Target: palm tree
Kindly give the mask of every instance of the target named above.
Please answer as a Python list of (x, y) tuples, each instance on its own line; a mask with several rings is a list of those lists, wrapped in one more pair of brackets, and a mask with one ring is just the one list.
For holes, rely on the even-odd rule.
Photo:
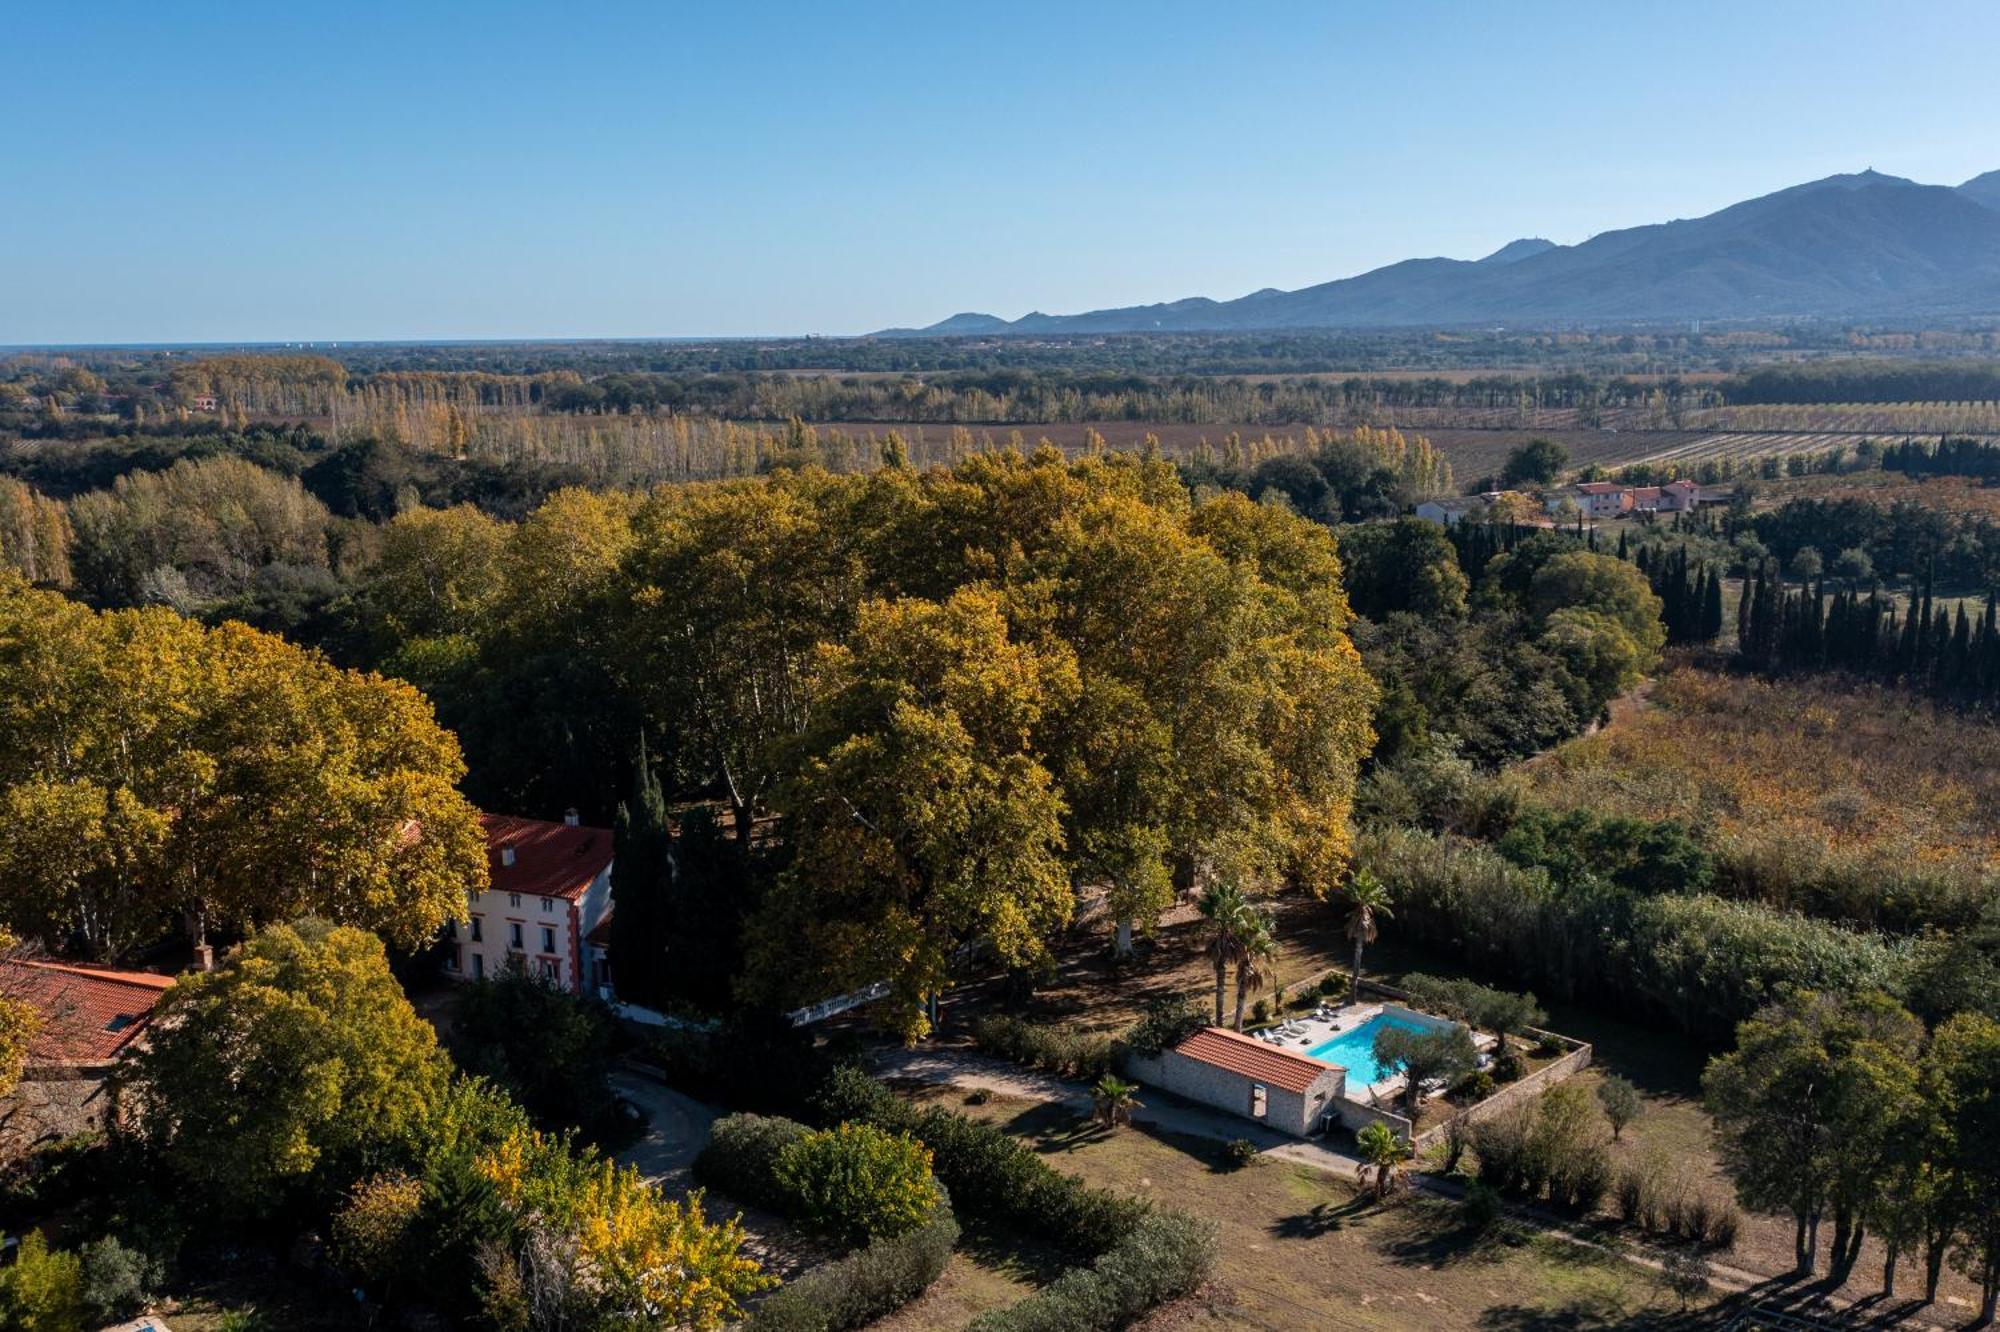
[(1277, 944), (1269, 916), (1259, 908), (1246, 906), (1243, 932), (1239, 938), (1236, 962), (1236, 995), (1233, 1027), (1240, 1032), (1243, 1027), (1246, 996), (1262, 989), (1269, 977), (1277, 956)]
[(1411, 1149), (1386, 1124), (1375, 1122), (1367, 1125), (1355, 1135), (1362, 1163), (1357, 1172), (1361, 1182), (1366, 1183), (1371, 1169), (1374, 1173), (1374, 1194), (1378, 1201), (1385, 1197), (1402, 1166), (1412, 1155)]
[(1198, 910), (1209, 922), (1210, 935), (1206, 950), (1214, 967), (1215, 987), (1214, 1022), (1218, 1027), (1223, 1024), (1225, 984), (1228, 968), (1241, 957), (1241, 939), (1249, 927), (1247, 919), (1251, 907), (1235, 883), (1219, 883), (1208, 888), (1198, 903)]
[(1349, 905), (1346, 931), (1354, 944), (1352, 985), (1346, 1002), (1353, 1002), (1358, 998), (1364, 946), (1377, 938), (1377, 918), (1393, 918), (1387, 887), (1370, 871), (1362, 869), (1355, 872), (1345, 890)]
[(1114, 1075), (1107, 1074), (1096, 1083), (1091, 1092), (1094, 1104), (1093, 1121), (1112, 1127), (1131, 1124), (1132, 1110), (1143, 1107), (1143, 1103), (1136, 1099), (1137, 1084), (1125, 1082)]

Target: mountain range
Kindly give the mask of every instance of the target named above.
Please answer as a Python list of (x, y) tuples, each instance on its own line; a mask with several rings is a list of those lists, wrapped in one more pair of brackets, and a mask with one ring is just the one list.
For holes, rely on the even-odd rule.
[(1482, 259), (1414, 258), (1351, 277), (1291, 291), (1267, 288), (1230, 301), (1196, 297), (1158, 304), (1057, 316), (1035, 312), (1011, 321), (988, 314), (962, 313), (922, 329), (886, 329), (884, 336), (1308, 330), (1367, 327), (1781, 319), (1791, 317), (1908, 317), (2000, 314), (2000, 169), (1953, 188), (1923, 184), (1870, 170), (1800, 184), (1696, 218), (1609, 231), (1568, 247), (1538, 238), (1516, 240)]

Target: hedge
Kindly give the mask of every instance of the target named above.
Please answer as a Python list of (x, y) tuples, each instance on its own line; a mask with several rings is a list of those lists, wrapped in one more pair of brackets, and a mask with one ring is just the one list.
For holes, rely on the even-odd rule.
[(806, 1126), (787, 1118), (737, 1113), (715, 1121), (709, 1141), (692, 1164), (695, 1179), (741, 1203), (783, 1213), (790, 1210), (793, 1200), (787, 1188), (776, 1178), (775, 1167), (780, 1153), (793, 1142), (802, 1140), (811, 1132)]
[(1206, 1278), (1216, 1258), (1216, 1229), (1212, 1224), (1175, 1212), (1157, 1212), (1141, 1218), (1122, 1241), (1099, 1258), (1092, 1267), (1071, 1269), (1034, 1295), (1013, 1306), (983, 1314), (968, 1325), (967, 1332), (1091, 1332), (1122, 1327), (1154, 1307), (1192, 1292)]
[(1039, 1236), (1081, 1259), (1093, 1259), (1117, 1246), (1152, 1209), (1146, 1201), (1089, 1186), (1050, 1167), (1031, 1149), (995, 1127), (937, 1108), (917, 1110), (856, 1068), (838, 1069), (815, 1099), (815, 1112), (823, 1123), (862, 1121), (893, 1132), (908, 1132), (932, 1150), (932, 1171), (950, 1192), (961, 1214), (986, 1218)]
[(1116, 1049), (1112, 1041), (1105, 1037), (1078, 1032), (1066, 1026), (1034, 1024), (1014, 1016), (993, 1014), (980, 1017), (973, 1024), (972, 1032), (975, 1043), (984, 1052), (1054, 1074), (1092, 1082), (1114, 1071)]
[(940, 1202), (927, 1225), (900, 1237), (878, 1240), (840, 1260), (815, 1269), (772, 1294), (751, 1314), (745, 1332), (844, 1332), (881, 1318), (917, 1298), (937, 1280), (948, 1262), (961, 1231), (942, 1188)]

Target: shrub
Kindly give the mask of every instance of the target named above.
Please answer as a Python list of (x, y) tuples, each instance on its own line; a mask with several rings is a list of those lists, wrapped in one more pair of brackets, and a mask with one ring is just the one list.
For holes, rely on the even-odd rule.
[(1545, 1198), (1553, 1204), (1587, 1210), (1596, 1205), (1613, 1183), (1608, 1148), (1602, 1139), (1595, 1107), (1589, 1093), (1576, 1083), (1559, 1083), (1533, 1099), (1473, 1126), (1471, 1137), (1478, 1159), (1478, 1178), (1490, 1187), (1533, 1200)]
[(946, 1267), (961, 1230), (941, 1189), (932, 1213), (923, 1227), (896, 1238), (879, 1238), (844, 1259), (815, 1269), (771, 1295), (748, 1320), (745, 1332), (840, 1332), (867, 1324), (905, 1305), (930, 1287)]
[(1317, 988), (1319, 995), (1323, 998), (1335, 998), (1341, 995), (1346, 989), (1346, 979), (1337, 972), (1330, 972), (1319, 981)]
[(1501, 1206), (1500, 1196), (1494, 1189), (1478, 1180), (1472, 1180), (1467, 1185), (1461, 1207), (1461, 1214), (1465, 1225), (1472, 1230), (1484, 1232), (1498, 1219)]
[(1240, 1169), (1252, 1163), (1258, 1155), (1258, 1150), (1255, 1144), (1248, 1139), (1239, 1137), (1228, 1142), (1224, 1149), (1224, 1159), (1231, 1168)]
[(1270, 1014), (1269, 1004), (1264, 999), (1258, 999), (1253, 1003), (1250, 1017), (1252, 1022), (1261, 1024), (1269, 1020)]
[(1525, 1067), (1519, 1052), (1510, 1044), (1503, 1044), (1494, 1051), (1490, 1067), (1490, 1072), (1494, 1081), (1502, 1084), (1516, 1081), (1525, 1073)]
[(693, 1174), (699, 1182), (746, 1204), (782, 1212), (789, 1210), (792, 1193), (776, 1176), (777, 1163), (784, 1150), (810, 1133), (806, 1126), (782, 1117), (743, 1114), (727, 1116), (714, 1124), (709, 1140), (693, 1164)]
[(80, 1253), (81, 1296), (86, 1310), (97, 1323), (110, 1323), (130, 1318), (148, 1303), (160, 1274), (157, 1265), (144, 1253), (128, 1247), (115, 1237), (106, 1236), (84, 1246)]
[(1683, 1169), (1657, 1156), (1619, 1170), (1612, 1189), (1617, 1213), (1623, 1221), (1649, 1233), (1712, 1248), (1728, 1248), (1734, 1244), (1740, 1227), (1740, 1213), (1734, 1201), (1708, 1192)]
[(1492, 1096), (1497, 1088), (1494, 1076), (1486, 1070), (1476, 1070), (1456, 1082), (1451, 1089), (1451, 1096), (1462, 1104), (1472, 1104)]
[(1165, 1212), (1145, 1216), (1125, 1239), (1088, 1269), (1071, 1269), (1025, 1301), (981, 1315), (968, 1325), (967, 1332), (1092, 1332), (1124, 1326), (1148, 1310), (1193, 1291), (1207, 1276), (1215, 1260), (1216, 1240), (1214, 1225), (1179, 1213)]
[(378, 1286), (390, 1284), (403, 1268), (412, 1229), (422, 1207), (423, 1187), (420, 1181), (402, 1173), (386, 1173), (356, 1185), (347, 1202), (333, 1218), (331, 1226), (334, 1252), (339, 1262), (361, 1281)]
[(894, 1238), (922, 1228), (936, 1205), (937, 1195), (931, 1171), (931, 1153), (914, 1139), (863, 1123), (847, 1123), (830, 1130), (803, 1135), (782, 1146), (773, 1167), (773, 1182), (790, 1195), (793, 1214), (813, 1228), (858, 1242), (874, 1238)]
[(976, 1088), (967, 1094), (965, 1098), (965, 1103), (974, 1106), (981, 1106), (987, 1104), (991, 1099), (991, 1093), (987, 1088)]
[(1568, 1052), (1568, 1047), (1561, 1037), (1552, 1033), (1545, 1033), (1537, 1041), (1533, 1049), (1534, 1054), (1541, 1058), (1558, 1058)]
[(909, 1133), (932, 1151), (932, 1171), (948, 1190), (960, 1215), (988, 1219), (1029, 1231), (1079, 1257), (1094, 1258), (1122, 1240), (1151, 1209), (1145, 1201), (1090, 1187), (1051, 1168), (1039, 1155), (998, 1128), (937, 1107), (917, 1111), (856, 1067), (837, 1069), (811, 1098), (821, 1122), (860, 1121), (893, 1132)]
[(607, 1003), (557, 988), (514, 963), (496, 977), (473, 982), (460, 994), (447, 1041), (455, 1062), (467, 1073), (486, 1077), (508, 1092), (541, 1128), (558, 1132), (577, 1128), (595, 1139), (616, 1135), (621, 1126), (609, 1081), (616, 1019)]
[(1081, 1033), (1066, 1027), (1033, 1024), (1009, 1015), (986, 1015), (973, 1023), (974, 1042), (985, 1052), (1058, 1075), (1093, 1081), (1112, 1071), (1114, 1062), (1114, 1044), (1104, 1037)]
[(1183, 996), (1155, 1001), (1149, 1005), (1143, 1017), (1122, 1035), (1121, 1044), (1132, 1053), (1149, 1058), (1157, 1056), (1208, 1024), (1208, 1013), (1195, 1002)]

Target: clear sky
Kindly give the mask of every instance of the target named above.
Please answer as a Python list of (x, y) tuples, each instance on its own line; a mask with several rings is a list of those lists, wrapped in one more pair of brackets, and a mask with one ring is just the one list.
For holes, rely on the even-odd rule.
[(932, 321), (962, 309), (1014, 315), (1307, 285), (1419, 254), (1476, 257), (1524, 234), (1571, 242), (1612, 227), (1694, 215), (1785, 185), (1863, 166), (1949, 185), (2000, 165), (2000, 5), (1988, 0), (1483, 3), (1034, 2), (606, 4), (29, 3), (0, 10), (0, 343), (844, 333)]

